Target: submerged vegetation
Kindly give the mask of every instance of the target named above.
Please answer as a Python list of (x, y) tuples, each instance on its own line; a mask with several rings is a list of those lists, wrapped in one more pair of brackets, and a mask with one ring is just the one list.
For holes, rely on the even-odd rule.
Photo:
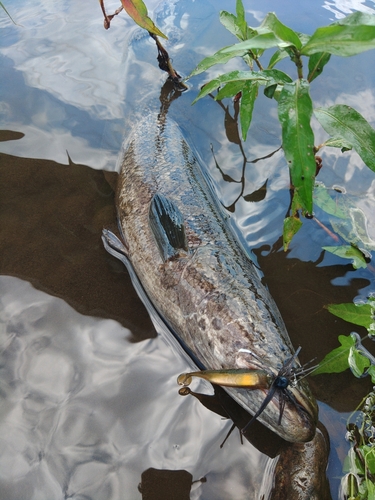
[(371, 391), (363, 400), (355, 411), (348, 420), (347, 425), (347, 438), (351, 445), (344, 467), (346, 473), (341, 482), (341, 494), (345, 499), (352, 500), (375, 500), (375, 442), (375, 392)]
[[(348, 500), (375, 500), (375, 394), (373, 389), (363, 400), (347, 421), (347, 438), (351, 446), (345, 461), (344, 468), (345, 475), (341, 482), (342, 497)], [(322, 373), (338, 373), (350, 369), (355, 377), (359, 378), (370, 376), (372, 382), (375, 386), (375, 358), (361, 343), (367, 338), (375, 341), (375, 297), (370, 297), (365, 304), (333, 304), (328, 306), (328, 311), (346, 321), (366, 328), (369, 334), (362, 340), (357, 333), (353, 332), (348, 336), (338, 336), (341, 346), (328, 353), (312, 374), (316, 375)]]

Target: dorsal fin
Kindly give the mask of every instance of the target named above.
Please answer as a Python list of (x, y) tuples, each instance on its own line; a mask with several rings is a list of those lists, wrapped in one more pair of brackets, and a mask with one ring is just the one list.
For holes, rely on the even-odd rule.
[(157, 193), (152, 198), (149, 211), (149, 219), (150, 227), (153, 233), (163, 260), (165, 261), (178, 254), (179, 249), (187, 251), (188, 247), (183, 216), (175, 203), (166, 197)]

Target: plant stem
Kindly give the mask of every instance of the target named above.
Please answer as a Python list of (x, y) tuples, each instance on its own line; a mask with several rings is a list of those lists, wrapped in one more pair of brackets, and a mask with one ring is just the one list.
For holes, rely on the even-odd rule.
[(296, 58), (295, 63), (297, 67), (298, 77), (299, 79), (303, 79), (303, 65), (301, 57), (299, 53), (299, 51), (296, 56)]
[(249, 50), (249, 53), (251, 57), (255, 62), (259, 69), (260, 70), (261, 70), (262, 72), (263, 68), (258, 58), (252, 50)]
[(2, 2), (0, 2), (0, 7), (3, 8), (3, 9), (13, 23), (13, 24), (17, 25), (17, 24), (13, 19)]
[(182, 80), (180, 76), (173, 67), (168, 53), (161, 43), (157, 36), (153, 33), (149, 32), (150, 37), (153, 38), (157, 46), (158, 52), (158, 57), (157, 57), (159, 64), (159, 68), (168, 73), (171, 79), (177, 87), (181, 90), (185, 90), (188, 88)]
[(291, 58), (292, 60), (295, 64), (297, 68), (298, 77), (299, 79), (303, 79), (303, 65), (301, 55), (299, 51), (294, 47), (291, 47), (291, 51), (293, 54), (293, 56)]
[(111, 20), (123, 10), (123, 8), (122, 6), (115, 11), (114, 14), (110, 15), (107, 15), (106, 12), (104, 4), (104, 0), (99, 0), (100, 5), (104, 16), (104, 27), (106, 30), (110, 28), (110, 24)]

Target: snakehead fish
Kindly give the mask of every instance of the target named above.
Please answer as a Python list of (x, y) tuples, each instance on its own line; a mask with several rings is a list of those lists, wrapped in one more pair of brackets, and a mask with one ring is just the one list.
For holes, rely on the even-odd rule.
[[(219, 370), (234, 369), (259, 370), (268, 373), (264, 383), (256, 390), (225, 386), (226, 390), (240, 405), (254, 415), (267, 397), (271, 381), (292, 356), (294, 351), (278, 309), (268, 291), (262, 283), (255, 265), (246, 254), (229, 227), (226, 216), (216, 200), (213, 191), (196, 155), (184, 138), (177, 124), (168, 117), (150, 114), (136, 125), (119, 158), (120, 173), (116, 201), (119, 224), (127, 256), (150, 301), (201, 369)], [(304, 380), (289, 385), (281, 423), (278, 391), (258, 418), (262, 423), (286, 440), (293, 442), (305, 442), (313, 439), (317, 417), (317, 405)]]

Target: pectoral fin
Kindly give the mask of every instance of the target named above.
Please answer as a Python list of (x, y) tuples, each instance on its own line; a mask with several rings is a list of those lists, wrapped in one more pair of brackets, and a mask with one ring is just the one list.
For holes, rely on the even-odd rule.
[(104, 246), (108, 253), (122, 261), (124, 261), (124, 259), (128, 260), (128, 252), (126, 246), (113, 232), (109, 230), (104, 228), (102, 231), (102, 241)]
[(183, 217), (180, 211), (174, 202), (160, 194), (155, 194), (151, 201), (149, 212), (149, 223), (159, 249), (161, 255), (164, 261), (176, 256), (180, 250), (188, 251), (188, 247)]

